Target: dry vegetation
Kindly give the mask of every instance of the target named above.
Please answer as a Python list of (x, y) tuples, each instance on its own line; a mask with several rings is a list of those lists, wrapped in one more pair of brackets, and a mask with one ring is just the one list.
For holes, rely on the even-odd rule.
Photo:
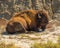
[(60, 48), (60, 36), (58, 36), (58, 42), (57, 43), (53, 43), (53, 42), (48, 40), (48, 42), (46, 43), (34, 43), (31, 48)]
[(5, 43), (0, 43), (0, 48), (17, 48), (14, 44), (10, 44), (6, 45)]

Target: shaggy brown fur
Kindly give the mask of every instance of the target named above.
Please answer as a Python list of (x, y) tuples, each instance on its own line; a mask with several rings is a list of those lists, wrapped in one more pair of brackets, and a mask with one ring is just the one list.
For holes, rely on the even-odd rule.
[[(46, 26), (48, 23), (48, 16), (47, 12), (43, 11), (33, 10), (26, 10), (28, 11), (24, 11), (22, 12), (17, 14), (11, 18), (7, 25), (6, 30), (10, 33), (16, 32), (19, 31), (19, 32), (28, 30), (29, 31), (42, 31), (40, 29), (44, 30)], [(18, 26), (19, 26), (19, 27), (18, 28)]]
[[(48, 25), (49, 20), (48, 16), (48, 12), (44, 11), (46, 10), (41, 11), (43, 10), (39, 11), (38, 11), (36, 15), (35, 14), (36, 18), (37, 26), (38, 32), (41, 28), (42, 30), (43, 31), (44, 31), (46, 27), (47, 23)], [(40, 28), (40, 29), (39, 30), (39, 28)]]

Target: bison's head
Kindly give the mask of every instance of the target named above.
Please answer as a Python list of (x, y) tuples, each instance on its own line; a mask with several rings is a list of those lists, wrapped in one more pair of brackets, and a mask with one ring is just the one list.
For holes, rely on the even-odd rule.
[(46, 26), (48, 23), (48, 17), (47, 13), (43, 12), (44, 11), (40, 11), (36, 14), (36, 18), (37, 26), (39, 31), (44, 31), (46, 27)]

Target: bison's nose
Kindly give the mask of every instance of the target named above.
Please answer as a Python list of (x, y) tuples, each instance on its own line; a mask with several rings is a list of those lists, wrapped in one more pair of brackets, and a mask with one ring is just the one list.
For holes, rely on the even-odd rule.
[(8, 24), (6, 28), (7, 33), (13, 34), (14, 33), (15, 33), (14, 27), (12, 25)]

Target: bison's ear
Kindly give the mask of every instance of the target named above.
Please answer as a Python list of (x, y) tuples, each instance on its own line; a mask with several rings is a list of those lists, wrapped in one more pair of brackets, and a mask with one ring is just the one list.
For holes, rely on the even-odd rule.
[(42, 13), (38, 12), (35, 14), (36, 18), (41, 19), (42, 17)]
[(41, 18), (41, 14), (37, 14), (38, 18)]

